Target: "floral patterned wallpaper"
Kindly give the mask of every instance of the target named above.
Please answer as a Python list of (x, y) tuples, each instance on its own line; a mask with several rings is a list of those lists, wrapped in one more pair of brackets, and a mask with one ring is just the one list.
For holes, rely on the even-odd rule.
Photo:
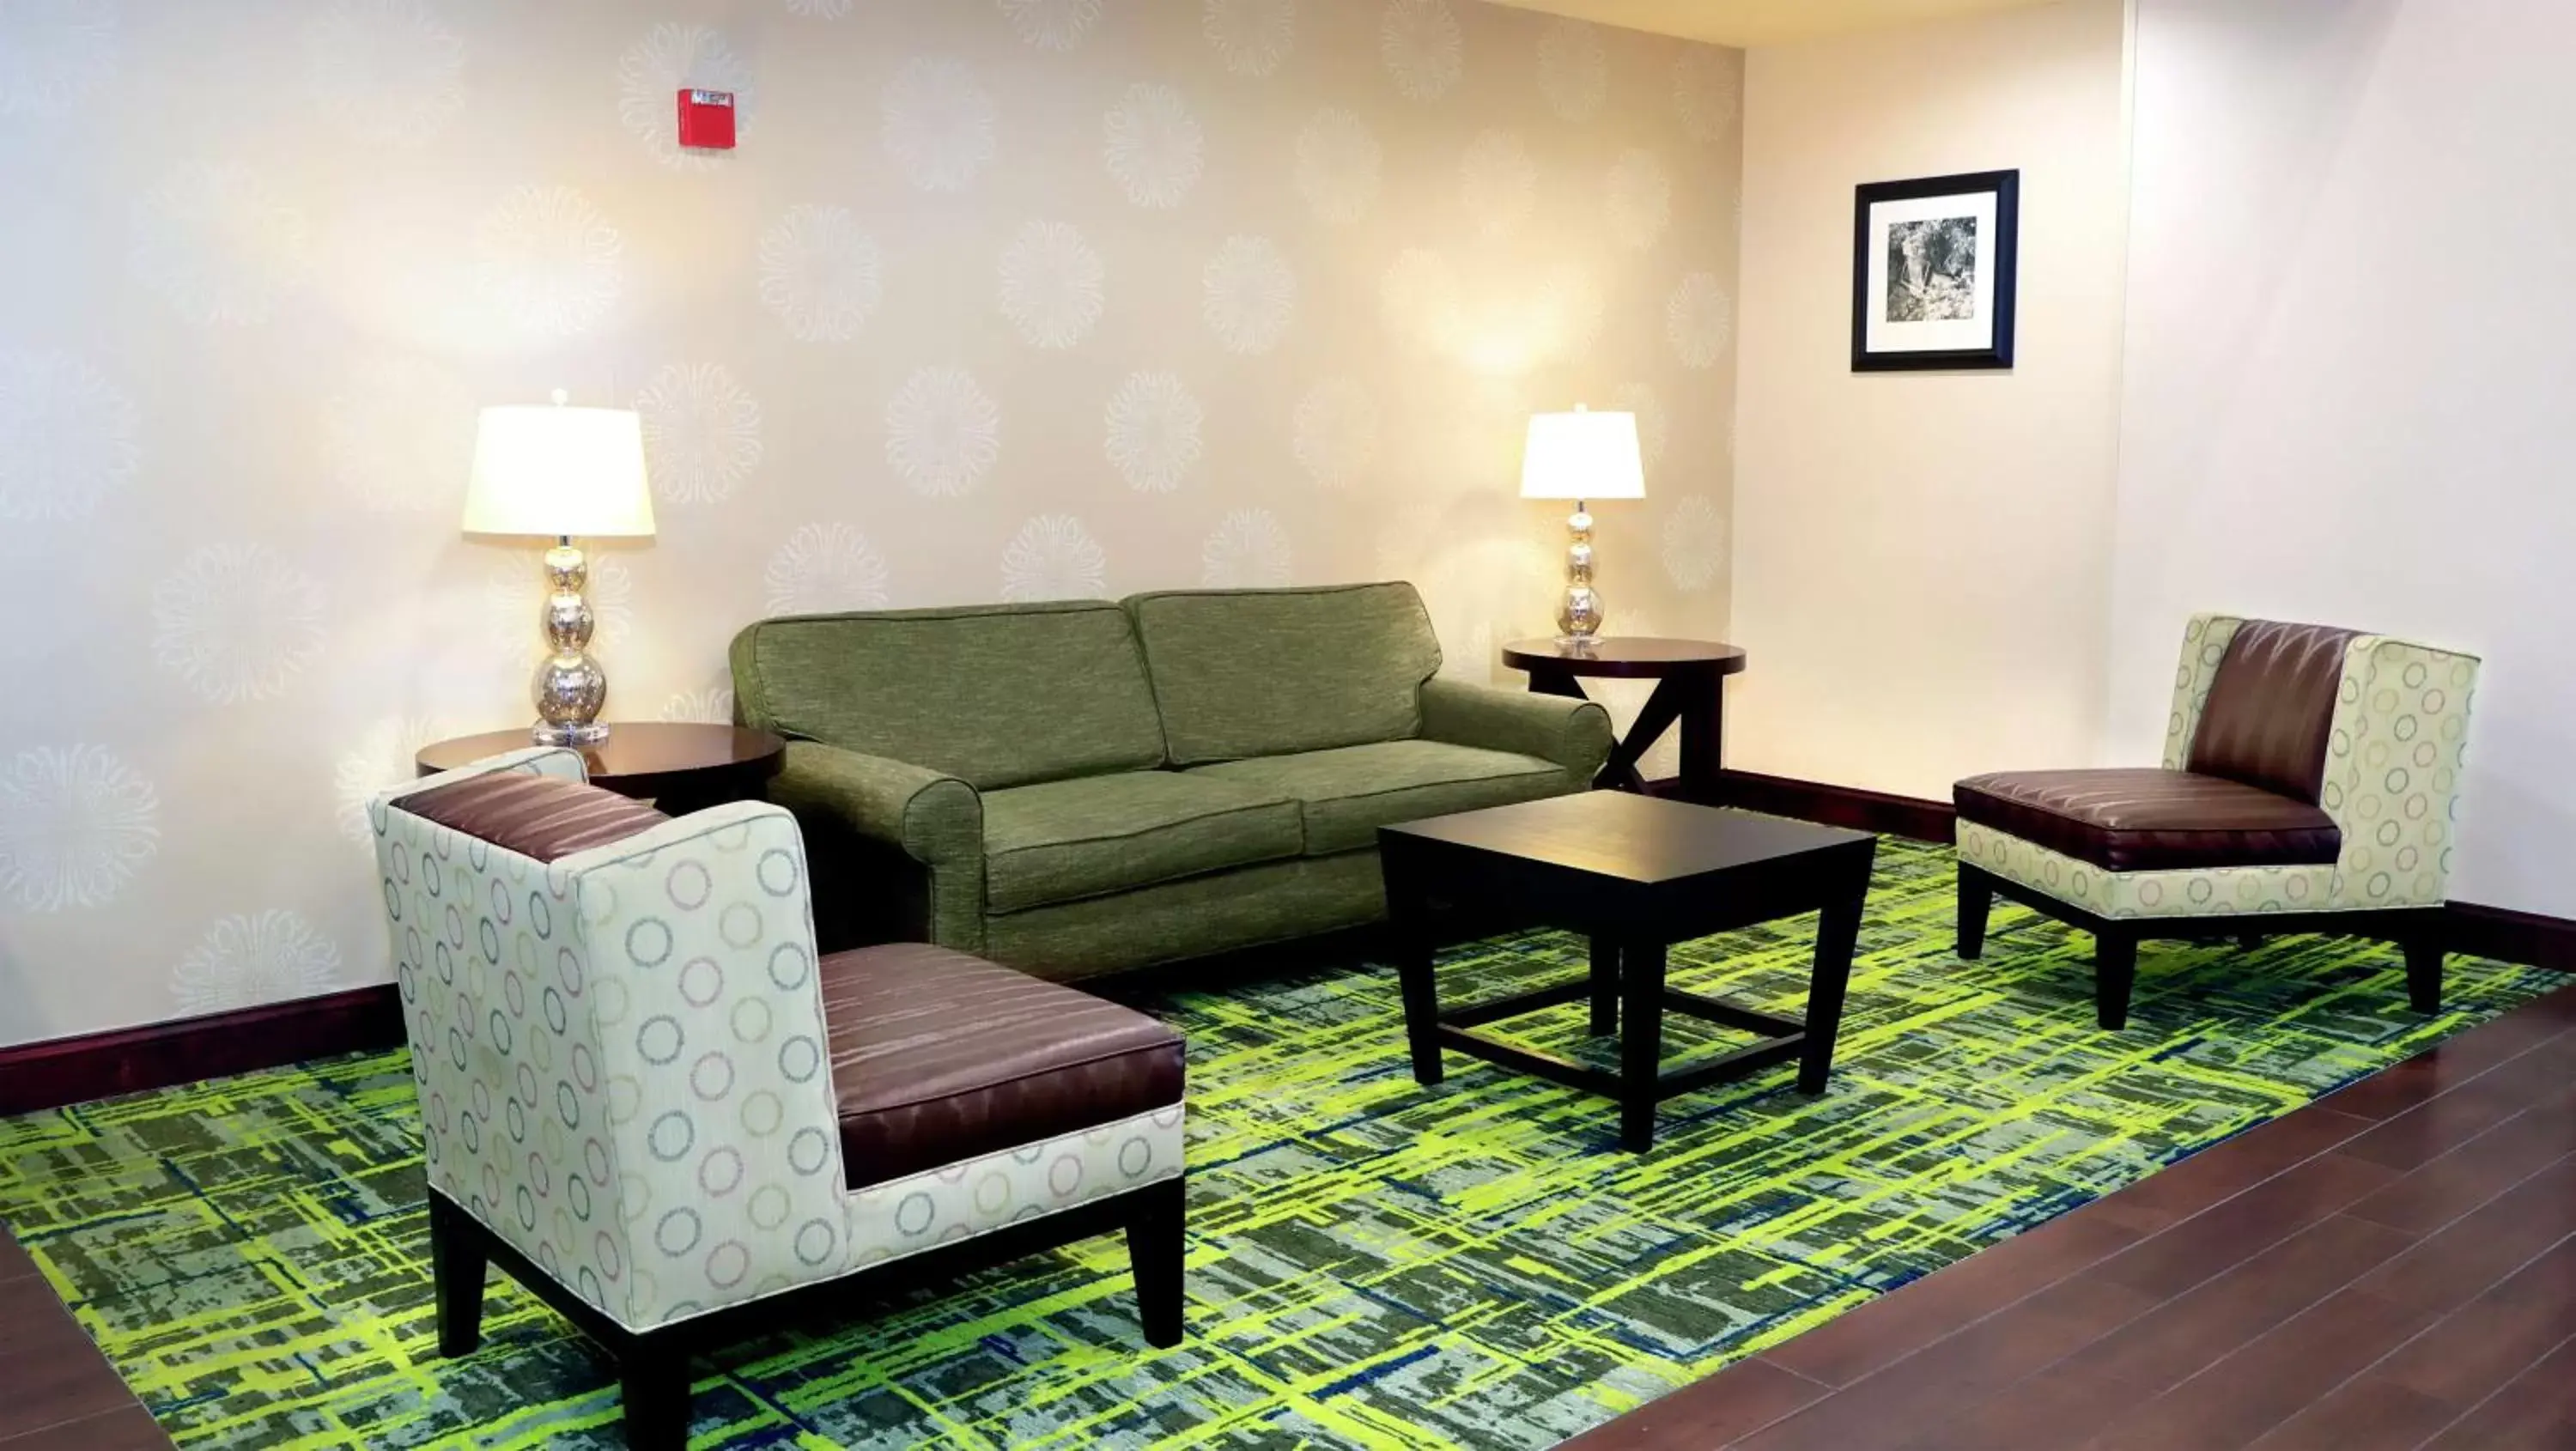
[[(11, 202), (0, 304), (0, 1044), (381, 982), (389, 972), (358, 807), (429, 738), (520, 723), (536, 645), (537, 547), (464, 539), (456, 529), (477, 406), (571, 394), (642, 413), (661, 535), (594, 552), (611, 718), (726, 718), (725, 640), (770, 612), (1403, 576), (1422, 586), (1456, 673), (1496, 681), (1495, 643), (1548, 628), (1564, 510), (1514, 497), (1525, 415), (1584, 401), (1640, 413), (1650, 497), (1597, 510), (1613, 631), (1721, 636), (1727, 621), (1741, 54), (1455, 0), (0, 0), (0, 170)], [(673, 92), (686, 84), (738, 93), (741, 148), (707, 155), (676, 146)]]

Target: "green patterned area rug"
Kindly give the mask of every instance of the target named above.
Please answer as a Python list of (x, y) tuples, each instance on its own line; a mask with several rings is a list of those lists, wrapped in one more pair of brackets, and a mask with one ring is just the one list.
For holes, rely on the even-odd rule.
[[(2394, 953), (2312, 940), (2147, 953), (2129, 1032), (2094, 1030), (2085, 940), (2007, 905), (1981, 964), (1951, 955), (1953, 865), (1947, 851), (1884, 842), (1832, 1089), (1813, 1101), (1788, 1088), (1793, 1068), (1669, 1104), (1651, 1156), (1618, 1153), (1612, 1105), (1456, 1057), (1442, 1089), (1419, 1089), (1408, 1071), (1391, 971), (1338, 971), (1160, 1004), (1191, 1042), (1190, 1339), (1175, 1351), (1148, 1351), (1136, 1331), (1122, 1246), (1111, 1238), (1025, 1261), (816, 1338), (785, 1332), (724, 1354), (698, 1386), (698, 1447), (1545, 1446), (2315, 1097), (2561, 982), (2541, 972), (2455, 960), (2449, 1013), (2430, 1023), (2409, 1014)], [(145, 1402), (184, 1447), (617, 1447), (618, 1396), (609, 1366), (522, 1290), (495, 1282), (485, 1350), (457, 1364), (435, 1359), (415, 1107), (402, 1055), (344, 1059), (0, 1122), (0, 1211)], [(1795, 1012), (1812, 918), (1677, 948), (1678, 983)], [(1545, 932), (1484, 943), (1444, 960), (1444, 993), (1478, 995), (1580, 967), (1580, 943)], [(1563, 1050), (1584, 1043), (1579, 1004), (1524, 1023), (1528, 1040)], [(1723, 1040), (1723, 1030), (1674, 1019), (1675, 1047)]]

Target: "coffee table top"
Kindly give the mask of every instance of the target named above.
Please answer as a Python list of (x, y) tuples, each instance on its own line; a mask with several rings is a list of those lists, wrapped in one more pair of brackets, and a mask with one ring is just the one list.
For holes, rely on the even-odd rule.
[(1867, 833), (1615, 791), (1592, 791), (1383, 827), (1382, 832), (1551, 865), (1619, 881), (1650, 884), (1690, 878), (1753, 864), (1876, 841)]
[(1615, 678), (1653, 678), (1699, 672), (1722, 676), (1742, 672), (1746, 666), (1746, 651), (1722, 642), (1671, 638), (1613, 636), (1575, 642), (1545, 637), (1511, 641), (1501, 648), (1505, 667), (1524, 670), (1539, 669), (1567, 675)]

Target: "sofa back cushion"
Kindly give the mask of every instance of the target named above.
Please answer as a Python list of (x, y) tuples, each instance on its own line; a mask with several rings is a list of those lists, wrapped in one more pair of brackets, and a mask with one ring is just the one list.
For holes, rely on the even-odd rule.
[(2237, 629), (2211, 683), (2185, 768), (2191, 772), (2233, 780), (2313, 805), (2319, 802), (2326, 750), (2347, 646), (2357, 632), (2320, 626), (2247, 620)]
[(979, 790), (1113, 771), (1154, 768), (1163, 762), (1162, 731), (1132, 624), (1120, 606), (1103, 600), (788, 617), (756, 623), (737, 636), (732, 655), (739, 713), (747, 723), (800, 739), (921, 765), (959, 776)]
[(1398, 582), (1298, 589), (1169, 592), (1135, 596), (1126, 601), (1145, 651), (1171, 763), (1182, 766), (1414, 737), (1420, 730), (1419, 689), (1440, 668), (1441, 654), (1423, 603), (1411, 584)]

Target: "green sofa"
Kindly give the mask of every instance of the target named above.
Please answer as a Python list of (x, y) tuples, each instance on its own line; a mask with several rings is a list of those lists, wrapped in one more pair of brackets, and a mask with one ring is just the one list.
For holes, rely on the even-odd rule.
[(1611, 748), (1611, 724), (1599, 705), (1439, 680), (1440, 652), (1419, 596), (1407, 583), (1302, 589), (1152, 593), (1128, 599), (785, 617), (746, 627), (730, 650), (739, 719), (790, 741), (770, 796), (799, 816), (813, 863), (817, 925), (825, 951), (881, 940), (924, 939), (1058, 979), (1205, 955), (1367, 923), (1384, 913), (1374, 834), (1379, 825), (1584, 790)]

